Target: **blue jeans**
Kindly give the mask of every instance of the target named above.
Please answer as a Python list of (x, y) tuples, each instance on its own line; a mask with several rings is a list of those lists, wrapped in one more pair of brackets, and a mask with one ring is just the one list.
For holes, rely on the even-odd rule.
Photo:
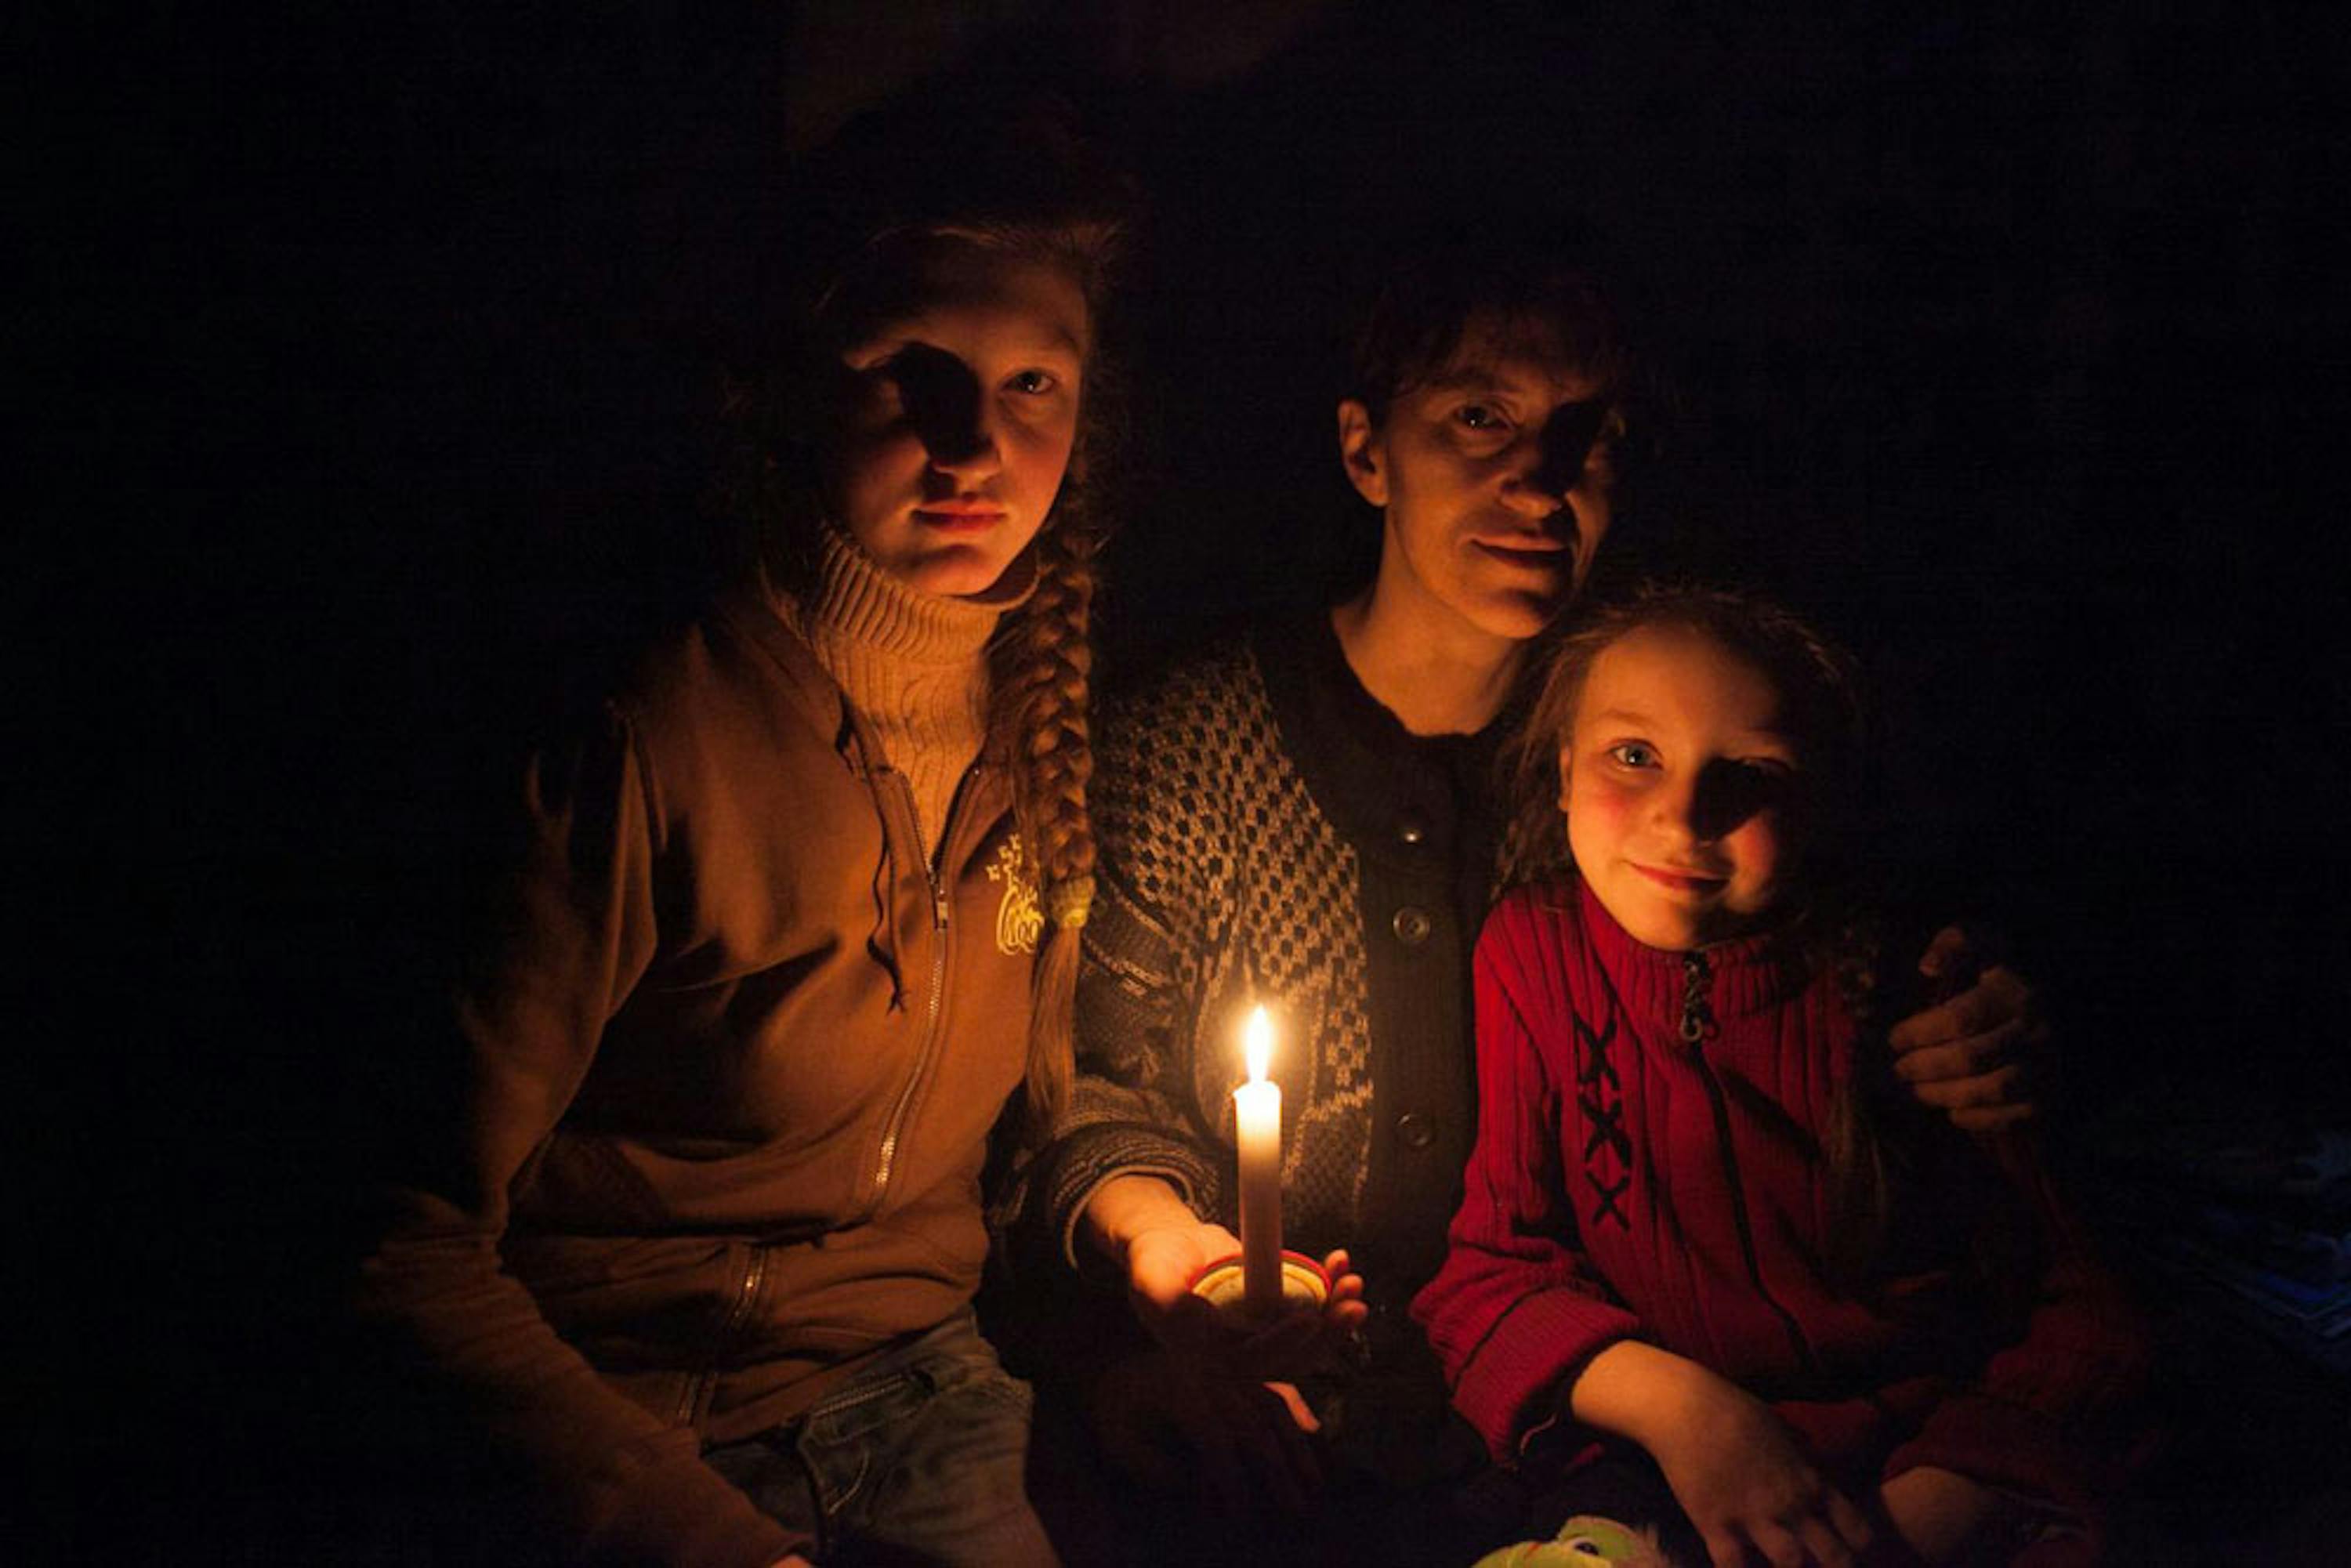
[(878, 1360), (803, 1415), (756, 1437), (709, 1448), (705, 1458), (772, 1518), (816, 1537), (813, 1555), (825, 1563), (968, 1565), (975, 1568), (1053, 1568), (1059, 1562), (1028, 1499), (1024, 1485), (1032, 1401), (1029, 1386), (1007, 1373), (967, 1310)]

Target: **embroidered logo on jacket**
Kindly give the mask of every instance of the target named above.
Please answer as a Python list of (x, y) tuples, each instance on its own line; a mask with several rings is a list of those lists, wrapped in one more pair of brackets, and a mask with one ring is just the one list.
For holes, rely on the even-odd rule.
[(1008, 955), (1034, 954), (1045, 922), (1034, 884), (1024, 874), (1024, 858), (1019, 834), (1008, 835), (986, 870), (988, 880), (1005, 884), (998, 911), (995, 937), (999, 952)]
[(1631, 1184), (1632, 1141), (1624, 1124), (1621, 1080), (1610, 1052), (1616, 1037), (1616, 1020), (1613, 1008), (1596, 1033), (1579, 1013), (1572, 1017), (1577, 1053), (1577, 1102), (1588, 1129), (1582, 1157), (1585, 1177), (1596, 1198), (1588, 1222), (1595, 1227), (1604, 1219), (1613, 1219), (1620, 1228), (1629, 1228), (1629, 1218), (1618, 1203)]

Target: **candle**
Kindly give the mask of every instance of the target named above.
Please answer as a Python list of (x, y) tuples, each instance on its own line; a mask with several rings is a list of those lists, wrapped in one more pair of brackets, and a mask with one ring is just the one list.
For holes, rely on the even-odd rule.
[(1271, 1313), (1282, 1301), (1280, 1210), (1280, 1086), (1267, 1080), (1272, 1030), (1264, 1008), (1255, 1007), (1244, 1030), (1244, 1048), (1249, 1080), (1234, 1091), (1238, 1162), (1240, 1228), (1244, 1276), (1244, 1306), (1249, 1312)]

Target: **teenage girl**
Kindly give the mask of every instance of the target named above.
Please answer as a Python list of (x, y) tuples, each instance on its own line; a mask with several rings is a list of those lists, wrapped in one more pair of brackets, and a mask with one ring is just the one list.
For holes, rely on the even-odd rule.
[(2073, 1561), (2095, 1553), (2097, 1505), (2116, 1462), (2109, 1426), (2139, 1360), (2133, 1322), (2062, 1222), (2022, 1146), (1969, 1138), (1891, 1091), (1871, 944), (1850, 894), (1839, 831), (1850, 828), (1859, 725), (1846, 662), (1790, 615), (1743, 595), (1656, 589), (1598, 616), (1560, 647), (1529, 724), (1530, 774), (1556, 768), (1528, 835), (1567, 851), (1567, 874), (1510, 894), (1486, 925), (1475, 963), (1480, 1125), (1445, 1266), (1414, 1302), (1467, 1416), (1499, 1458), (1535, 1480), (1552, 1525), (1572, 1514), (1650, 1527), (1669, 1561), (1835, 1564), (1869, 1560)]
[(419, 1053), (439, 1113), (392, 1173), (362, 1296), (452, 1415), (451, 1436), (520, 1493), (475, 1523), (562, 1562), (775, 1563), (847, 1552), (931, 1563), (1046, 1563), (1053, 1555), (1023, 1497), (1029, 1399), (972, 1324), (986, 1242), (978, 1192), (992, 1126), (1011, 1096), (1048, 1112), (1070, 1082), (1069, 984), (1090, 897), (1088, 618), (1097, 534), (1083, 489), (1096, 429), (1100, 294), (1120, 196), (1056, 120), (995, 100), (852, 125), (810, 203), (833, 231), (806, 226), (789, 265), (810, 278), (749, 486), (758, 544), (734, 588), (611, 694), (588, 733), (536, 754), (517, 792), (516, 851), (455, 994), (444, 1048)]

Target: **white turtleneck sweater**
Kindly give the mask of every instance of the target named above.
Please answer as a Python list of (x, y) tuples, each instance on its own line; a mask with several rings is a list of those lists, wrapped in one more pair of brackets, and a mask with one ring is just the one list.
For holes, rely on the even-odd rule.
[(1003, 612), (1026, 601), (1025, 592), (982, 601), (925, 594), (889, 575), (840, 529), (829, 528), (823, 535), (815, 580), (800, 594), (775, 589), (777, 609), (878, 735), (886, 758), (910, 779), (925, 850), (935, 860), (955, 792), (985, 740), (988, 691), (987, 648)]

